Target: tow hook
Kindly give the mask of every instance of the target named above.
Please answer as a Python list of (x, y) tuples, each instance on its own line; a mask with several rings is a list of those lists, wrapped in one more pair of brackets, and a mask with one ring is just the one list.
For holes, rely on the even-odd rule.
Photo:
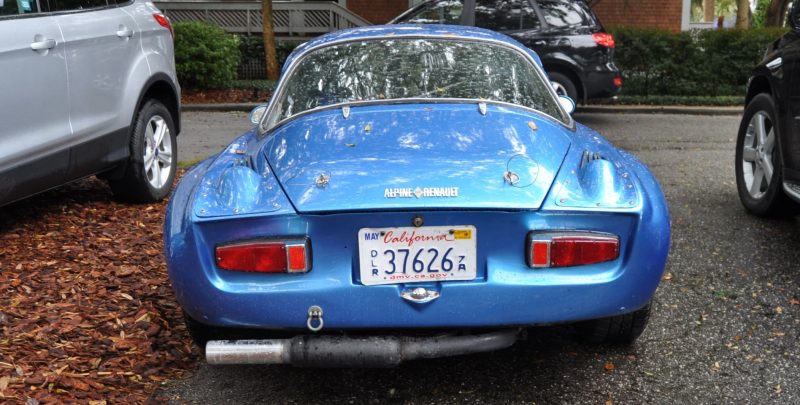
[(321, 307), (315, 305), (308, 308), (308, 313), (307, 326), (309, 330), (313, 332), (317, 332), (322, 329), (324, 324), (323, 319), (323, 311)]

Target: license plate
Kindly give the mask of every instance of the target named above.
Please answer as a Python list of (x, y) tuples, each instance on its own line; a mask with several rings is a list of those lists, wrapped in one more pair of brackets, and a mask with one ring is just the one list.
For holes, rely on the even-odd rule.
[(476, 278), (476, 227), (469, 225), (455, 226), (409, 227), (389, 228), (361, 228), (358, 233), (360, 264), (360, 273), (362, 284), (371, 285), (440, 281), (465, 280), (472, 280)]

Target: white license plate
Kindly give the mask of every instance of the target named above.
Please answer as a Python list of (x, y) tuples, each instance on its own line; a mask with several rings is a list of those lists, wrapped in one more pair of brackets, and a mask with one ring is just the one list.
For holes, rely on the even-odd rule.
[(362, 284), (371, 285), (440, 281), (465, 280), (472, 280), (476, 278), (476, 227), (469, 225), (455, 226), (409, 227), (389, 228), (363, 228), (359, 230), (358, 238), (359, 242), (360, 272)]

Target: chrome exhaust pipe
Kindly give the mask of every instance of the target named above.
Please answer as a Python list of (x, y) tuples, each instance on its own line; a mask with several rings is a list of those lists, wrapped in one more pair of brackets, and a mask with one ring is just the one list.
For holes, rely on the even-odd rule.
[(519, 329), (511, 329), (476, 335), (444, 335), (429, 337), (370, 336), (304, 335), (289, 339), (259, 340), (211, 341), (206, 343), (206, 359), (209, 364), (220, 365), (245, 364), (290, 364), (301, 367), (394, 367), (407, 360), (451, 356), (499, 350), (513, 345), (518, 337)]
[(288, 363), (290, 359), (288, 350), (291, 340), (285, 339), (279, 339), (277, 340), (248, 340), (226, 341), (209, 341), (206, 345), (206, 358), (208, 363), (220, 365), (225, 364), (281, 364)]

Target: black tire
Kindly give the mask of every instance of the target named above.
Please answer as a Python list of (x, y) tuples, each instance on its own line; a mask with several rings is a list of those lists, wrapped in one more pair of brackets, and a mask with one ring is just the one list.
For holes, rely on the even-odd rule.
[[(175, 177), (177, 165), (177, 147), (174, 121), (168, 109), (159, 100), (149, 99), (144, 102), (138, 113), (131, 131), (130, 142), (130, 154), (124, 170), (124, 174), (119, 180), (109, 180), (109, 184), (115, 197), (120, 200), (135, 203), (153, 203), (161, 200), (169, 194)], [(160, 127), (162, 121), (166, 125), (168, 132), (158, 146), (159, 152), (152, 151), (154, 156), (151, 161), (150, 170), (145, 168), (145, 150), (148, 146), (146, 133)], [(169, 141), (169, 166), (158, 157), (168, 156), (160, 150), (166, 149), (166, 141)], [(168, 175), (161, 174), (161, 170), (168, 170)], [(155, 141), (151, 140), (150, 145)]]
[[(577, 105), (578, 101), (578, 94), (576, 84), (567, 76), (561, 73), (557, 72), (547, 72), (551, 82), (558, 84), (555, 87), (557, 91), (555, 92), (559, 95), (566, 95), (572, 99)], [(560, 94), (565, 93), (567, 94)]]
[(651, 305), (648, 303), (645, 307), (630, 313), (621, 315), (593, 320), (584, 322), (578, 325), (579, 333), (588, 341), (594, 343), (621, 344), (627, 345), (631, 344), (642, 334), (645, 329), (649, 319)]
[(192, 340), (199, 348), (204, 350), (206, 343), (210, 340), (214, 340), (215, 336), (216, 336), (215, 329), (209, 326), (203, 324), (195, 320), (184, 313), (184, 320), (186, 328)]
[[(783, 190), (782, 164), (780, 138), (776, 121), (775, 105), (769, 94), (763, 93), (755, 96), (746, 107), (738, 132), (735, 156), (735, 171), (738, 195), (743, 205), (748, 212), (755, 215), (765, 217), (779, 217), (792, 216), (798, 214), (798, 205), (787, 196)], [(758, 149), (758, 132), (756, 126), (759, 113), (764, 119), (764, 127), (767, 132), (773, 131), (772, 151), (765, 148)], [(761, 163), (762, 151), (771, 152), (771, 159), (766, 160), (772, 164), (772, 178), (766, 186), (766, 175), (758, 176), (760, 169), (763, 174), (766, 163)], [(745, 147), (756, 150), (757, 156), (753, 162), (744, 162), (744, 151)], [(764, 180), (756, 180), (757, 177)]]

